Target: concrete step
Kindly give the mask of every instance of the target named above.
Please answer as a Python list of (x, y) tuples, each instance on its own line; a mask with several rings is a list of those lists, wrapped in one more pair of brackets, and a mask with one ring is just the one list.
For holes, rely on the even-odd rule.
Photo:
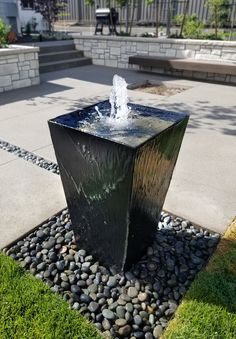
[(73, 42), (72, 42), (68, 44), (61, 44), (48, 46), (44, 46), (40, 47), (40, 51), (39, 54), (49, 53), (53, 52), (57, 53), (56, 52), (72, 50), (75, 50), (75, 46)]
[(44, 73), (53, 71), (58, 70), (69, 68), (78, 67), (92, 64), (92, 60), (91, 58), (81, 57), (80, 58), (64, 60), (60, 61), (50, 62), (46, 63), (42, 63), (39, 65), (39, 69), (40, 73)]
[(74, 50), (70, 50), (66, 51), (59, 51), (55, 52), (55, 51), (48, 53), (40, 53), (39, 56), (39, 63), (47, 63), (55, 61), (60, 61), (64, 60), (73, 59), (81, 57), (83, 57), (83, 53), (82, 51)]

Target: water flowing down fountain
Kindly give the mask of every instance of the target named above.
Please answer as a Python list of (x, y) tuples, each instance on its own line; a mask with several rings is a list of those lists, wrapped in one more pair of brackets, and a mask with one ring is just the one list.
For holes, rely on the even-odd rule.
[(113, 81), (113, 86), (109, 100), (49, 120), (50, 131), (72, 222), (76, 241), (80, 247), (85, 249), (106, 265), (114, 267), (119, 271), (127, 268), (138, 260), (152, 242), (156, 229), (182, 141), (189, 117), (184, 114), (160, 110), (156, 108), (128, 103), (126, 85), (125, 80), (115, 75)]

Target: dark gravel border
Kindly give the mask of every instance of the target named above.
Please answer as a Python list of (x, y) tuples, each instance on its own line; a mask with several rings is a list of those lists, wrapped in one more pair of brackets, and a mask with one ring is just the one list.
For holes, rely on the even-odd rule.
[(77, 246), (74, 242), (72, 227), (68, 210), (66, 209), (57, 215), (50, 218), (40, 226), (8, 249), (2, 250), (14, 259), (18, 260), (22, 266), (38, 278), (44, 280), (53, 291), (61, 294), (69, 303), (70, 307), (78, 310), (110, 338), (143, 338), (148, 339), (159, 338), (167, 326), (168, 322), (173, 316), (180, 302), (196, 275), (206, 264), (214, 251), (219, 240), (220, 236), (193, 225), (188, 221), (162, 212), (161, 219), (158, 225), (155, 239), (153, 245), (148, 248), (145, 256), (129, 271), (122, 274), (117, 274), (101, 265), (93, 256)]
[(33, 153), (14, 145), (0, 139), (0, 149), (4, 150), (15, 155), (20, 158), (30, 162), (53, 173), (58, 174), (59, 174), (59, 169), (57, 164)]

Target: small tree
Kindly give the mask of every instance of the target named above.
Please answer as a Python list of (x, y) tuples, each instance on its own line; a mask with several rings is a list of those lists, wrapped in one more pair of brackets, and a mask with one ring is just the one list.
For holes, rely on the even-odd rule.
[(228, 17), (229, 5), (229, 1), (227, 0), (207, 0), (207, 4), (209, 7), (211, 13), (212, 21), (212, 25), (214, 26), (215, 30), (215, 36), (217, 39), (218, 35), (218, 31), (220, 26), (226, 21)]
[(63, 12), (67, 4), (67, 0), (34, 0), (34, 9), (38, 14), (39, 12), (48, 24), (48, 28), (50, 32), (53, 30), (53, 26), (55, 22), (56, 20), (57, 22), (60, 13)]

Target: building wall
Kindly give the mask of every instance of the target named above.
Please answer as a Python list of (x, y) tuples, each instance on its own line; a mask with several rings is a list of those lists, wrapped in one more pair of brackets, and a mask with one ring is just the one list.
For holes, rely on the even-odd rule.
[[(77, 33), (73, 34), (76, 49), (83, 51), (85, 56), (93, 58), (93, 64), (119, 68), (126, 68), (139, 69), (138, 65), (129, 65), (129, 56), (135, 55), (156, 56), (172, 58), (186, 58), (218, 61), (236, 64), (236, 42), (210, 41), (202, 40), (162, 39), (150, 38), (98, 36), (82, 36)], [(231, 76), (230, 74), (206, 73), (202, 72), (199, 68), (199, 72), (179, 71), (172, 71), (171, 74), (187, 77), (224, 82), (236, 83), (236, 76)], [(148, 71), (160, 73), (161, 70), (157, 70), (150, 68), (143, 68)]]
[(26, 9), (22, 8), (20, 0), (17, 0), (20, 23), (21, 28), (25, 29), (27, 24), (28, 23), (32, 23), (32, 21), (35, 17), (36, 23), (37, 21), (36, 31), (42, 31), (47, 30), (48, 27), (47, 24), (40, 13), (36, 13), (34, 10), (30, 9)]
[(20, 24), (19, 17), (18, 8), (16, 0), (1, 0), (0, 3), (0, 17), (3, 18), (4, 22), (9, 25), (11, 25), (13, 31), (17, 33), (20, 33)]

